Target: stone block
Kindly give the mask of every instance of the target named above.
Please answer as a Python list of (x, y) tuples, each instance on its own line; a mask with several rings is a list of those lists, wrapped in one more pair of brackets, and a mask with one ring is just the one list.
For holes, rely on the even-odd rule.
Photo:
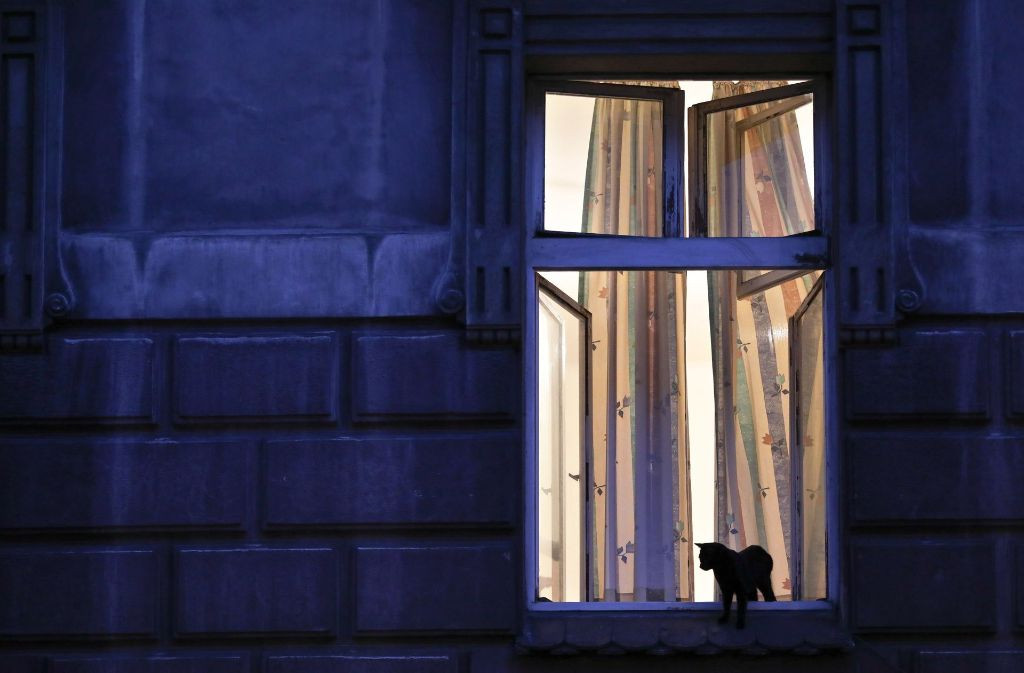
[[(142, 246), (128, 235), (63, 233), (62, 256), (77, 294), (76, 317), (95, 319), (187, 318), (194, 319), (241, 318), (320, 318), (324, 316), (367, 317), (428, 316), (438, 312), (431, 287), (445, 264), (450, 243), (448, 230), (438, 231), (391, 233), (374, 237), (372, 248), (365, 234), (326, 233), (315, 235), (155, 235)], [(253, 274), (253, 268), (273, 269), (273, 273)]]
[(1008, 651), (976, 651), (923, 651), (916, 655), (915, 673), (1018, 673), (1024, 669), (1024, 650)]
[(32, 421), (108, 423), (147, 423), (153, 421), (154, 407), (153, 375), (154, 345), (150, 338), (66, 338), (52, 340), (48, 353), (0, 355), (0, 421)]
[(284, 656), (267, 657), (266, 673), (454, 673), (457, 669), (456, 661), (447, 656), (433, 655), (381, 654), (372, 655)]
[(156, 554), (149, 550), (91, 550), (70, 549), (63, 551), (11, 551), (0, 553), (0, 638), (17, 639), (60, 638), (102, 638), (155, 637), (159, 588)]
[(140, 309), (126, 304), (111, 291), (121, 279), (97, 266), (90, 258), (90, 249), (97, 248), (106, 253), (108, 241), (124, 240), (110, 237), (100, 245), (84, 236), (69, 247), (82, 271), (79, 276), (83, 282), (103, 279), (106, 283), (90, 294), (91, 316), (102, 317), (110, 312), (159, 318), (229, 318), (276, 317), (283, 318), (368, 315), (370, 275), (366, 234), (298, 235), (206, 235), (169, 235), (151, 238), (146, 256), (132, 255), (122, 246), (114, 248), (121, 258), (133, 259), (142, 271), (130, 285), (143, 300)]
[(450, 631), (509, 632), (515, 627), (517, 586), (511, 545), (453, 546), (358, 547), (355, 551), (356, 630), (361, 633), (384, 632), (446, 632)]
[(148, 657), (54, 657), (51, 661), (48, 673), (244, 673), (249, 670), (247, 659), (244, 655), (218, 655), (202, 656), (192, 655), (162, 654)]
[(1007, 393), (1007, 411), (1009, 416), (1017, 419), (1024, 418), (1024, 331), (1014, 330), (1009, 333), (1008, 340), (1007, 366), (1005, 370), (1005, 389)]
[(471, 348), (455, 333), (414, 334), (360, 334), (355, 337), (353, 348), (353, 416), (358, 421), (512, 419), (518, 406), (521, 377), (518, 352), (510, 348)]
[(0, 530), (206, 527), (211, 528), (240, 528), (244, 523), (249, 466), (254, 446), (239, 442), (213, 442), (36, 441), (0, 442)]
[(335, 552), (328, 548), (247, 548), (243, 549), (182, 549), (177, 551), (174, 588), (175, 604), (175, 633), (183, 637), (195, 637), (225, 635), (248, 635), (260, 637), (275, 635), (331, 635), (336, 631), (337, 616), (338, 570)]
[(303, 441), (274, 441), (267, 443), (266, 523), (271, 526), (341, 526), (365, 524), (509, 524), (515, 520), (519, 498), (517, 444), (509, 437), (482, 436), (465, 438), (342, 439)]
[(338, 347), (333, 334), (287, 335), (184, 337), (177, 338), (174, 351), (174, 409), (178, 418), (186, 421), (243, 420), (310, 420), (329, 422), (336, 418), (338, 391)]
[(1019, 520), (1024, 518), (1024, 489), (1020, 488), (1019, 476), (1024, 473), (1024, 439), (1001, 437), (930, 435), (915, 434), (854, 435), (849, 440), (853, 479), (854, 516), (857, 521), (901, 521), (912, 522), (954, 520)]
[(996, 603), (994, 544), (987, 541), (940, 542), (920, 540), (893, 542), (858, 542), (852, 546), (850, 595), (853, 603), (853, 624), (860, 630), (882, 632), (988, 632), (994, 630)]
[(985, 332), (975, 329), (934, 331), (900, 331), (898, 346), (887, 348), (855, 348), (845, 350), (845, 376), (848, 417), (854, 420), (869, 419), (951, 418), (964, 420), (988, 418), (990, 377), (988, 341)]

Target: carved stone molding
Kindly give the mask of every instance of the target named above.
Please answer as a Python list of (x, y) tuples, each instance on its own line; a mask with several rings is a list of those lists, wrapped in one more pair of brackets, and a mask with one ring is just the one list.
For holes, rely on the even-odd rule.
[(68, 314), (74, 307), (74, 295), (63, 274), (58, 245), (59, 221), (59, 148), (60, 136), (63, 33), (62, 15), (59, 6), (39, 1), (10, 8), (0, 7), (0, 52), (2, 56), (0, 83), (4, 103), (2, 160), (4, 169), (0, 197), (3, 203), (0, 230), (0, 351), (36, 350), (42, 346), (42, 331), (51, 320)]
[(515, 0), (474, 0), (456, 16), (453, 76), (453, 113), (452, 254), (435, 287), (435, 300), (440, 311), (459, 314), (470, 334), (482, 332), (470, 340), (488, 343), (517, 341), (519, 337), (520, 308), (521, 202), (520, 154), (522, 117), (518, 109), (523, 97), (523, 15), (521, 3)]
[(884, 99), (892, 76), (894, 18), (890, 4), (847, 0), (837, 0), (835, 7), (836, 33), (835, 50), (835, 116), (837, 127), (837, 229), (838, 250), (836, 272), (839, 294), (840, 340), (843, 346), (895, 344), (895, 325), (901, 314), (915, 311), (921, 304), (922, 288), (904, 285), (906, 278), (897, 279), (895, 268), (905, 246), (902, 227), (898, 227), (901, 192), (892, 159), (898, 135), (892, 132), (897, 119), (893, 101)]

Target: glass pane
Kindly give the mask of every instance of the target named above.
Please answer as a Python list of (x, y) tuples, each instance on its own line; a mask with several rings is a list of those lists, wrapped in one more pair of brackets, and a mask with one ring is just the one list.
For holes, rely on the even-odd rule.
[[(590, 334), (586, 352), (591, 356), (588, 394), (591, 408), (584, 436), (589, 438), (587, 474), (580, 481), (589, 491), (586, 516), (587, 585), (582, 601), (693, 601), (693, 561), (688, 471), (685, 381), (685, 275), (681, 273), (636, 271), (577, 271), (561, 285), (589, 312)], [(559, 404), (550, 401), (556, 390), (548, 394), (541, 392), (539, 417), (540, 435), (551, 434)], [(557, 358), (553, 344), (538, 343), (538, 370), (542, 372), (541, 386), (546, 387), (543, 371), (551, 371)], [(541, 517), (550, 516), (544, 505), (552, 468), (541, 467)], [(712, 511), (713, 475), (710, 471), (705, 484), (708, 495), (705, 511)], [(551, 322), (543, 299), (538, 308), (538, 323)], [(543, 590), (548, 562), (541, 557), (541, 596), (546, 596)], [(547, 341), (552, 330), (543, 330), (538, 342)], [(713, 439), (702, 444), (713, 451)], [(541, 520), (541, 531), (551, 527)]]
[[(583, 455), (586, 474), (572, 473), (570, 482), (554, 478), (567, 468), (554, 463), (566, 416), (578, 408), (577, 392), (555, 382), (564, 381), (565, 320), (558, 318), (558, 303), (543, 298), (538, 306), (541, 462), (540, 470), (541, 596), (555, 600), (619, 602), (685, 602), (714, 600), (714, 574), (697, 569), (695, 542), (717, 542), (738, 551), (757, 544), (772, 555), (771, 591), (778, 600), (792, 600), (800, 579), (797, 558), (805, 525), (795, 508), (802, 487), (793, 466), (802, 464), (794, 433), (790, 339), (821, 344), (820, 303), (806, 315), (799, 334), (790, 334), (791, 321), (814, 290), (818, 270), (790, 277), (741, 299), (736, 297), (739, 276), (762, 274), (761, 270), (711, 271), (562, 271), (556, 279), (563, 292), (587, 312), (589, 323), (589, 373), (580, 391), (590, 401), (581, 450), (572, 440), (562, 443), (573, 456)], [(567, 535), (553, 533), (561, 521), (554, 495), (579, 503), (575, 474), (590, 494), (584, 501), (584, 525), (571, 529), (571, 542), (584, 551), (585, 585), (578, 599), (556, 589), (556, 539), (568, 545)], [(823, 471), (823, 388), (819, 365), (815, 387), (802, 391), (800, 431), (817, 432), (816, 447), (805, 458)]]
[(817, 270), (812, 271), (787, 269), (783, 270), (758, 270), (745, 269), (737, 271), (739, 283), (738, 298), (746, 298), (754, 289), (761, 291), (779, 283), (799, 278), (804, 290), (809, 291), (823, 271)]
[(538, 597), (554, 601), (581, 601), (584, 582), (583, 462), (584, 432), (585, 323), (582, 315), (572, 312), (542, 289), (539, 298), (538, 345), (539, 364), (538, 371), (538, 485), (539, 542)]
[[(714, 362), (716, 435), (720, 452), (717, 457), (717, 541), (737, 551), (756, 544), (768, 551), (773, 560), (772, 589), (777, 601), (793, 600), (798, 565), (794, 559), (793, 534), (799, 535), (799, 520), (793, 505), (799, 486), (793, 479), (794, 439), (791, 435), (792, 368), (790, 361), (790, 322), (812, 289), (810, 281), (818, 271), (790, 279), (739, 300), (735, 295), (736, 279), (749, 271), (708, 271), (711, 346)], [(816, 408), (823, 409), (822, 389), (817, 390)]]
[(822, 406), (824, 381), (822, 325), (822, 291), (818, 291), (796, 324), (797, 355), (799, 359), (798, 420), (802, 457), (802, 488), (801, 499), (803, 515), (802, 600), (812, 600), (826, 597), (827, 583), (826, 567), (825, 502), (825, 439), (824, 412)]
[(707, 118), (707, 200), (708, 236), (775, 237), (804, 233), (815, 230), (813, 199), (813, 103), (810, 93), (798, 96), (711, 113)]
[(663, 231), (663, 138), (661, 101), (547, 93), (545, 106), (544, 228), (549, 231), (644, 236), (661, 236)]
[(583, 273), (582, 302), (592, 314), (591, 349), (592, 457), (593, 491), (591, 600), (614, 602), (693, 601), (693, 571), (685, 403), (685, 274), (648, 271), (595, 271)]

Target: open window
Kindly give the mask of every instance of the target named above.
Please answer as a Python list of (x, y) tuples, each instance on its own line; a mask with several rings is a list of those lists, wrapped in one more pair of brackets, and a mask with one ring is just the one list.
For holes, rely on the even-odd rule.
[[(533, 99), (545, 112), (543, 191), (547, 196), (538, 228), (543, 232), (656, 237), (680, 237), (682, 230), (682, 154), (683, 92), (677, 88), (585, 82), (545, 82), (533, 88)], [(580, 171), (580, 143), (585, 133), (587, 149), (585, 170)], [(636, 200), (629, 197), (641, 190), (645, 198)], [(584, 193), (580, 193), (580, 180), (585, 180)]]
[(744, 93), (717, 98), (689, 107), (688, 114), (690, 130), (691, 235), (721, 237), (779, 237), (818, 233), (819, 229), (814, 210), (813, 130), (806, 127), (812, 123), (815, 82), (763, 88), (763, 83), (723, 83)]
[[(528, 501), (535, 527), (531, 599), (537, 607), (553, 604), (630, 605), (714, 601), (713, 577), (697, 569), (695, 542), (718, 541), (737, 550), (758, 543), (774, 556), (774, 592), (781, 601), (828, 598), (827, 347), (827, 227), (815, 189), (815, 166), (827, 148), (813, 111), (820, 84), (752, 81), (686, 83), (646, 82), (637, 85), (537, 80), (528, 101), (528, 210), (533, 227), (526, 244), (530, 305), (527, 328), (532, 397), (528, 413), (533, 430)], [(707, 98), (690, 108), (686, 127), (682, 96), (701, 91)], [(682, 147), (688, 147), (689, 180), (684, 182)], [(681, 206), (690, 190), (688, 227)]]
[(823, 406), (825, 399), (825, 345), (823, 340), (824, 308), (824, 276), (820, 276), (790, 321), (791, 412), (790, 416), (792, 445), (791, 456), (795, 481), (794, 496), (795, 518), (801, 527), (793, 554), (799, 566), (795, 576), (797, 583), (794, 589), (796, 595), (806, 600), (827, 598), (827, 558), (826, 513), (827, 491), (825, 416)]
[(553, 601), (582, 601), (586, 596), (587, 521), (586, 452), (590, 444), (587, 379), (590, 337), (590, 313), (549, 281), (539, 278), (537, 288), (538, 368), (537, 372), (538, 448), (537, 482), (541, 496), (538, 500), (538, 593)]

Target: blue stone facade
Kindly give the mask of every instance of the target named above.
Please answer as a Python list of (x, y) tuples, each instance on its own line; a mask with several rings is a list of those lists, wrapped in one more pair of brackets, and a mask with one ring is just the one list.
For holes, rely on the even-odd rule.
[[(1016, 671), (1024, 669), (1024, 193), (1024, 5), (1014, 0), (588, 0), (0, 0), (2, 187), (0, 354), (0, 671), (14, 673), (500, 673), (506, 671)], [(527, 539), (522, 289), (524, 89), (529, 76), (564, 75), (601, 79), (684, 75), (826, 77), (833, 85), (834, 238), (829, 266), (838, 284), (836, 390), (837, 554), (840, 592), (820, 611), (753, 612), (747, 631), (717, 628), (712, 613), (536, 613), (526, 602)]]

